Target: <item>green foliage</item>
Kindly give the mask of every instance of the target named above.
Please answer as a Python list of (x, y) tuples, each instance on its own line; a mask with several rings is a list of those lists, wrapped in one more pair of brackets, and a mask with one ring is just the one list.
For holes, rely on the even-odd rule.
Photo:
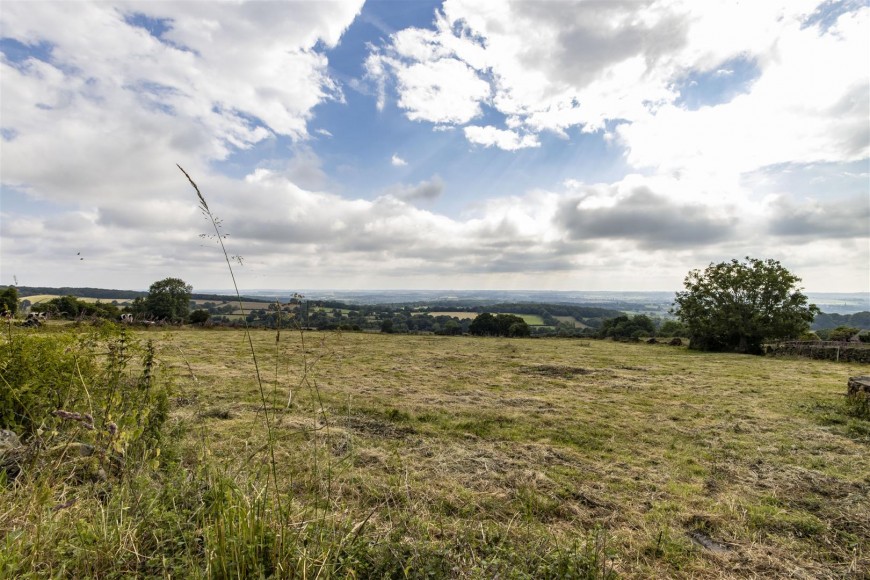
[(73, 319), (84, 316), (89, 316), (114, 320), (119, 316), (120, 312), (119, 308), (112, 304), (98, 301), (94, 303), (87, 302), (71, 295), (54, 298), (48, 301), (36, 304), (30, 309), (34, 312), (47, 312), (70, 319)]
[(652, 320), (646, 315), (638, 315), (630, 318), (626, 314), (615, 318), (605, 320), (599, 330), (598, 335), (604, 338), (608, 337), (613, 338), (625, 339), (630, 338), (637, 338), (645, 336), (653, 336), (655, 333), (655, 326)]
[(696, 270), (690, 271), (684, 281), (685, 291), (676, 293), (674, 312), (687, 327), (692, 349), (760, 353), (762, 341), (796, 337), (808, 329), (818, 309), (814, 304), (807, 305), (807, 297), (796, 286), (800, 279), (792, 274), (777, 261), (770, 259), (765, 261), (747, 257), (745, 263), (735, 260), (709, 265), (703, 272)]
[(832, 329), (841, 326), (847, 326), (856, 327), (861, 329), (870, 330), (870, 311), (863, 311), (850, 314), (828, 313), (821, 312), (815, 318), (812, 324), (813, 330), (828, 329)]
[(18, 310), (19, 296), (16, 286), (8, 286), (0, 292), (0, 311), (7, 310), (13, 314)]
[(687, 336), (688, 332), (684, 324), (676, 320), (668, 320), (662, 323), (657, 333), (658, 336), (667, 337), (682, 337)]
[(168, 415), (168, 387), (159, 380), (154, 348), (151, 343), (141, 344), (113, 325), (107, 324), (81, 332), (73, 328), (57, 333), (16, 332), (0, 345), (0, 427), (13, 430), (25, 440), (41, 435), (43, 445), (61, 443), (95, 450), (94, 455), (109, 466), (130, 453), (145, 454), (158, 449), (163, 425)]
[(141, 304), (134, 306), (142, 309), (142, 314), (155, 318), (173, 321), (181, 321), (186, 319), (189, 312), (192, 286), (177, 278), (168, 278), (155, 282), (150, 286), (148, 295)]
[(469, 333), (473, 335), (484, 336), (525, 337), (530, 336), (531, 332), (529, 326), (521, 317), (510, 314), (499, 314), (495, 315), (485, 312), (477, 316), (472, 322), (469, 327)]
[(859, 333), (859, 329), (854, 327), (846, 326), (839, 326), (829, 332), (828, 335), (827, 340), (836, 341), (847, 341), (855, 335)]
[(203, 324), (208, 321), (211, 315), (207, 310), (198, 309), (190, 313), (189, 320), (190, 324)]

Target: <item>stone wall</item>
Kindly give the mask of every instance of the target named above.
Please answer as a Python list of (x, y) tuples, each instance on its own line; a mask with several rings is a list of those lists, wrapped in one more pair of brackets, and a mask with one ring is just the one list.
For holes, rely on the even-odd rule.
[(810, 358), (846, 362), (870, 363), (870, 346), (863, 343), (854, 343), (823, 341), (822, 342), (792, 341), (769, 345), (766, 350), (767, 355), (778, 356), (802, 356)]

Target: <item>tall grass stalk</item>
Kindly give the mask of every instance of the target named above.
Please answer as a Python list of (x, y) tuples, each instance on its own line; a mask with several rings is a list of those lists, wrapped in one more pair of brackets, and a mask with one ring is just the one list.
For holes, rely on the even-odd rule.
[(231, 277), (244, 324), (246, 338), (248, 342), (256, 376), (261, 402), (263, 407), (267, 436), (267, 442), (270, 455), (270, 469), (275, 491), (276, 501), (280, 512), (282, 511), (280, 495), (278, 491), (277, 472), (274, 445), (274, 435), (268, 410), (266, 395), (253, 343), (242, 300), (235, 277), (230, 258), (224, 243), (217, 220), (211, 211), (202, 193), (190, 176), (180, 165), (176, 164), (179, 169), (185, 176), (194, 189), (198, 197), (200, 210), (210, 221), (223, 254)]

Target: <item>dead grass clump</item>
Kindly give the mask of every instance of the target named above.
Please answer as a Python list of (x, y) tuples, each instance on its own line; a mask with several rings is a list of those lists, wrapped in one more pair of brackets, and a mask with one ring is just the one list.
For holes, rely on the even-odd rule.
[(389, 439), (402, 439), (417, 432), (413, 427), (406, 425), (400, 425), (364, 416), (348, 416), (340, 419), (340, 424), (346, 428), (361, 434)]
[(521, 372), (528, 374), (550, 377), (569, 379), (579, 375), (589, 375), (596, 371), (580, 367), (556, 365), (537, 365), (535, 366), (527, 366), (521, 368)]
[(232, 410), (224, 408), (216, 407), (211, 407), (200, 412), (199, 416), (203, 418), (211, 418), (224, 420), (233, 419), (236, 415)]

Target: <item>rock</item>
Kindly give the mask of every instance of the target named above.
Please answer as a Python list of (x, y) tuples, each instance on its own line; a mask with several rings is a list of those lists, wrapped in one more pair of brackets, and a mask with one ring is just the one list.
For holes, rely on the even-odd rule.
[(21, 467), (21, 461), (25, 448), (21, 443), (17, 434), (13, 431), (4, 429), (0, 431), (0, 473), (5, 473), (5, 477), (8, 482), (12, 481), (19, 475)]
[(13, 431), (4, 429), (0, 431), (0, 455), (4, 454), (5, 452), (19, 448), (21, 445), (18, 435)]
[(671, 346), (682, 346), (682, 344), (683, 344), (681, 339), (677, 337), (674, 337), (668, 344)]
[(863, 397), (870, 400), (870, 376), (858, 376), (848, 378), (848, 389), (847, 393), (849, 397)]

